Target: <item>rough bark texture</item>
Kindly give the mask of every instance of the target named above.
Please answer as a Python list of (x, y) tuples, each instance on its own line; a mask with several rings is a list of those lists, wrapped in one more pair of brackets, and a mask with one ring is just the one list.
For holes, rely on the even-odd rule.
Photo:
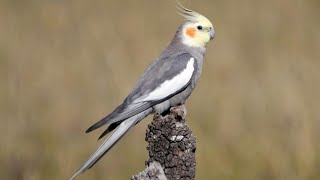
[(153, 121), (148, 126), (145, 139), (148, 143), (147, 149), (149, 152), (149, 160), (146, 161), (146, 169), (136, 175), (132, 176), (131, 180), (175, 180), (177, 179), (190, 180), (195, 178), (195, 171), (196, 163), (195, 158), (196, 144), (196, 140), (192, 133), (191, 129), (187, 126), (185, 118), (186, 114), (185, 106), (172, 107), (169, 113), (163, 116), (158, 114), (154, 115)]

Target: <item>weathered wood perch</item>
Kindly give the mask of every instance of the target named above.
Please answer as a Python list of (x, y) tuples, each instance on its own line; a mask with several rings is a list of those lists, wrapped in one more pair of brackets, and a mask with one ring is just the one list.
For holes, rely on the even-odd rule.
[(192, 133), (191, 129), (186, 125), (186, 110), (184, 105), (180, 106), (174, 107), (165, 115), (161, 115), (155, 114), (152, 122), (148, 126), (145, 139), (148, 143), (147, 149), (149, 152), (149, 159), (145, 162), (146, 166), (146, 169), (136, 175), (132, 176), (131, 180), (177, 180), (175, 179), (184, 180), (193, 180), (195, 177), (195, 172), (196, 162), (195, 158), (196, 144), (196, 140)]

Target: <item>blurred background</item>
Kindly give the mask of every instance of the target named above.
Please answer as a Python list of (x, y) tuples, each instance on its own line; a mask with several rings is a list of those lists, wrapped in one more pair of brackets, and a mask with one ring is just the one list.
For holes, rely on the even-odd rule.
[[(0, 4), (0, 119), (0, 175), (1, 179), (19, 180), (68, 179), (103, 141), (96, 142), (103, 128), (90, 134), (83, 132), (92, 124), (113, 110), (128, 94), (146, 67), (169, 43), (183, 18), (177, 14), (175, 0), (143, 0), (137, 1), (95, 0), (89, 1), (33, 0), (25, 1), (1, 0)], [(320, 0), (280, 0), (258, 1), (253, 0), (231, 1), (203, 0), (199, 1), (181, 0), (184, 5), (205, 15), (212, 21), (216, 30), (216, 38), (208, 46), (202, 77), (195, 91), (187, 103), (188, 111), (188, 122), (197, 138), (197, 170), (196, 179), (278, 179), (283, 180), (320, 179), (320, 22)], [(148, 156), (144, 139), (146, 127), (152, 117), (149, 117), (134, 128), (92, 169), (81, 175), (79, 179), (127, 179), (144, 169), (144, 162)]]

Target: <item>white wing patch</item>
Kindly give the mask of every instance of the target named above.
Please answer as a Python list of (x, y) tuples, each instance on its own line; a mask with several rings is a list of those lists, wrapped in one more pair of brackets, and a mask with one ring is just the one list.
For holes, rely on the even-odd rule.
[(171, 79), (164, 82), (158, 87), (153, 91), (141, 100), (142, 101), (159, 100), (164, 98), (178, 91), (186, 85), (190, 80), (194, 71), (194, 58), (190, 58), (190, 59), (185, 69), (177, 75)]

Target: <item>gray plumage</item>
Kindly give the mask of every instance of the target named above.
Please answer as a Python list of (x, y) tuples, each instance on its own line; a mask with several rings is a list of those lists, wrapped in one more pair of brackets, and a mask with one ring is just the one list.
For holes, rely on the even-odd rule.
[[(185, 21), (178, 29), (172, 41), (156, 60), (152, 62), (140, 78), (138, 82), (129, 95), (125, 99), (113, 112), (90, 127), (86, 132), (90, 132), (106, 124), (110, 125), (102, 134), (99, 138), (101, 138), (110, 132), (113, 131), (109, 136), (95, 152), (70, 179), (74, 179), (78, 175), (91, 168), (103, 155), (109, 151), (112, 147), (128, 130), (147, 116), (152, 113), (161, 113), (167, 110), (171, 107), (184, 104), (187, 99), (195, 87), (200, 76), (202, 67), (205, 50), (205, 47), (196, 47), (183, 43), (183, 30), (186, 26), (196, 22)], [(180, 78), (185, 83), (177, 85), (174, 90), (163, 88), (165, 83), (166, 84), (175, 78)], [(190, 78), (186, 81), (185, 75), (190, 75)], [(212, 38), (212, 32), (208, 32), (211, 40)]]

